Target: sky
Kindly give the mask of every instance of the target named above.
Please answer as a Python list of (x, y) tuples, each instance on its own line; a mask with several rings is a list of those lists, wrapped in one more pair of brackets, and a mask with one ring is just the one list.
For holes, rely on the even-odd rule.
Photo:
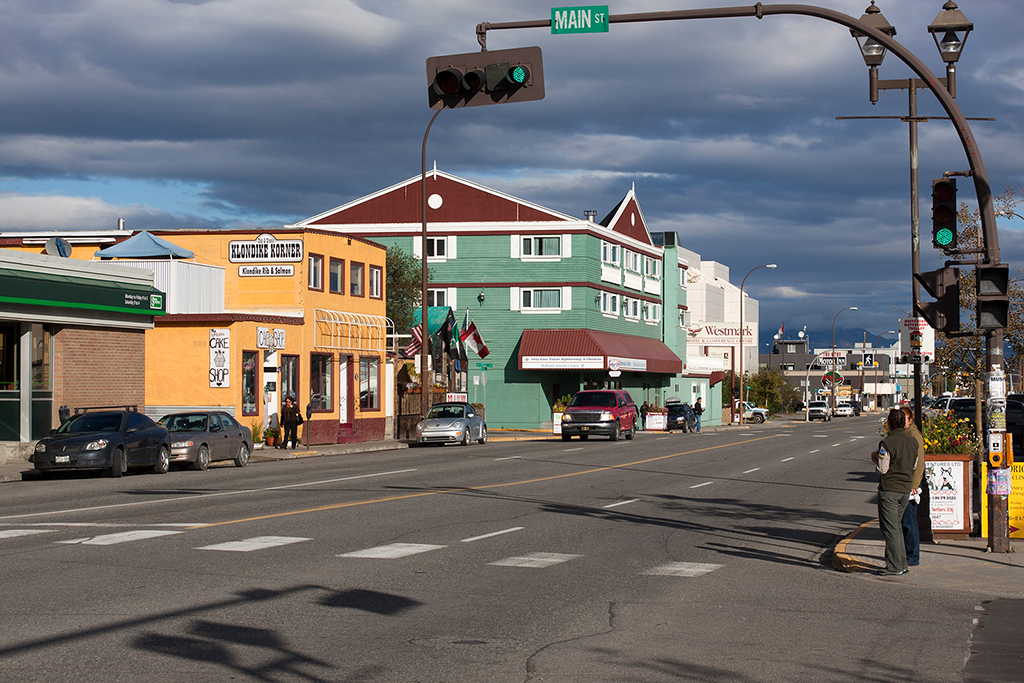
[[(841, 116), (899, 116), (908, 113), (907, 91), (885, 91), (870, 105), (867, 68), (847, 28), (811, 17), (772, 16), (612, 25), (606, 34), (552, 35), (549, 28), (489, 32), (490, 50), (539, 44), (543, 51), (546, 98), (537, 101), (443, 111), (430, 131), (427, 164), (581, 219), (587, 209), (603, 217), (634, 186), (651, 231), (677, 231), (682, 246), (729, 267), (736, 284), (756, 265), (779, 264), (751, 274), (744, 289), (760, 301), (762, 348), (783, 322), (788, 335), (807, 326), (816, 347), (835, 319), (841, 337), (865, 329), (870, 337), (894, 329), (911, 308), (909, 125), (896, 119), (836, 120)], [(282, 227), (419, 174), (423, 133), (429, 121), (425, 61), (428, 56), (477, 51), (476, 24), (550, 18), (551, 4), (529, 0), (506, 3), (473, 0), (0, 0), (0, 231), (113, 229), (121, 217), (130, 229)], [(957, 103), (966, 116), (995, 118), (971, 123), (994, 193), (1024, 184), (1024, 1), (962, 0), (958, 7), (974, 24), (957, 67)], [(922, 270), (942, 267), (941, 255), (930, 245), (930, 179), (969, 166), (951, 122), (934, 120), (919, 124)], [(941, 77), (944, 67), (927, 28), (942, 8), (941, 0), (879, 0), (878, 6), (897, 31), (896, 39)], [(999, 220), (1001, 258), (1018, 277), (1024, 264), (1024, 219)], [(632, 0), (609, 5), (611, 15), (736, 5), (694, 0)], [(870, 0), (819, 0), (818, 5), (860, 18)], [(909, 78), (912, 71), (890, 52), (880, 68), (881, 79)], [(919, 116), (945, 115), (932, 93), (920, 91)], [(960, 178), (959, 200), (975, 206), (973, 183)]]

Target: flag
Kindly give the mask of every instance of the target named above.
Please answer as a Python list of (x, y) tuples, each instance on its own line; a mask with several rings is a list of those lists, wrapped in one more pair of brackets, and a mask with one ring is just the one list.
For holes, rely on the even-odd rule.
[(460, 339), (481, 358), (485, 358), (490, 353), (474, 322), (461, 332)]
[(778, 332), (778, 335), (780, 339), (783, 337), (784, 329), (784, 322), (783, 322)]
[(413, 338), (407, 346), (403, 349), (403, 353), (408, 357), (414, 357), (420, 350), (422, 346), (422, 325), (416, 325), (411, 330)]
[(444, 351), (452, 358), (458, 357), (457, 348), (453, 354), (452, 341), (456, 336), (456, 328), (457, 324), (453, 313), (449, 307), (447, 317), (440, 331), (440, 336), (444, 346)]

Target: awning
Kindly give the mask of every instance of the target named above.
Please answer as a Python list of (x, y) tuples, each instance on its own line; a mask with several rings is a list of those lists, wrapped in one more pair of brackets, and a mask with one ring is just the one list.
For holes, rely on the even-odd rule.
[[(441, 328), (447, 320), (449, 313), (452, 309), (447, 306), (432, 306), (428, 308), (428, 335), (435, 335)], [(413, 308), (413, 317), (414, 327), (420, 327), (422, 318), (422, 307)]]
[(0, 302), (45, 306), (132, 313), (152, 316), (165, 314), (165, 294), (154, 288), (133, 287), (111, 281), (75, 277), (70, 275), (47, 273), (30, 273), (22, 270), (0, 268)]
[(135, 259), (166, 258), (194, 258), (194, 253), (143, 230), (131, 237), (115, 245), (95, 252), (95, 256), (104, 259), (116, 258)]
[(554, 329), (550, 330), (524, 330), (520, 341), (518, 363), (520, 370), (576, 370), (585, 369), (680, 374), (683, 366), (682, 360), (660, 340), (649, 338), (587, 329)]

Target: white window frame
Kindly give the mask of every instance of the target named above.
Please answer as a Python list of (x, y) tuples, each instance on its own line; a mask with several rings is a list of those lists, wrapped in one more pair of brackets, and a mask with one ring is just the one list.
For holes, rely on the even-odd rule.
[(383, 276), (383, 267), (371, 265), (368, 272), (368, 291), (369, 297), (378, 299), (382, 298)]
[(642, 273), (640, 260), (641, 256), (639, 253), (628, 249), (623, 249), (623, 263), (626, 270), (630, 272), (638, 273)]
[[(435, 255), (428, 256), (428, 262), (444, 262), (457, 258), (457, 245), (456, 236), (452, 235), (446, 236), (427, 236), (427, 243), (428, 252), (433, 251)], [(416, 237), (413, 241), (413, 256), (418, 259), (422, 257), (422, 237)], [(441, 245), (442, 254), (438, 256), (438, 245)]]
[(644, 312), (644, 320), (649, 324), (657, 324), (661, 322), (662, 316), (662, 303), (644, 302), (643, 306)]
[(607, 292), (601, 292), (601, 310), (602, 314), (608, 317), (618, 318), (620, 308), (619, 304), (620, 300), (620, 295)]
[[(433, 289), (428, 289), (428, 306), (451, 306), (448, 302), (448, 288), (435, 288)], [(445, 300), (438, 303), (438, 294)]]
[[(561, 311), (563, 307), (562, 300), (563, 291), (562, 288), (520, 288), (520, 310), (527, 311)], [(544, 292), (557, 292), (558, 302), (555, 306), (538, 306), (533, 304), (537, 299), (537, 294)]]
[(601, 243), (602, 255), (602, 263), (617, 266), (621, 266), (621, 256), (622, 248), (618, 245), (610, 242), (602, 241)]
[(647, 256), (645, 259), (645, 273), (647, 277), (655, 279), (661, 279), (661, 260)]
[(641, 315), (640, 300), (636, 298), (623, 296), (622, 299), (622, 309), (625, 319), (631, 321), (639, 321)]
[(323, 270), (324, 260), (324, 256), (319, 254), (309, 254), (307, 259), (308, 279), (308, 288), (319, 291), (324, 289), (324, 274)]

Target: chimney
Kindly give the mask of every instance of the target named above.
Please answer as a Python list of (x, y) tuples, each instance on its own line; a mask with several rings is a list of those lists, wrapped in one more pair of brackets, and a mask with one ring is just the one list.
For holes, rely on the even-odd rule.
[(595, 210), (584, 210), (584, 214), (587, 220), (592, 223), (595, 222), (597, 211)]
[(118, 218), (118, 228), (116, 228), (120, 231), (124, 231), (125, 229), (125, 219), (121, 218)]

